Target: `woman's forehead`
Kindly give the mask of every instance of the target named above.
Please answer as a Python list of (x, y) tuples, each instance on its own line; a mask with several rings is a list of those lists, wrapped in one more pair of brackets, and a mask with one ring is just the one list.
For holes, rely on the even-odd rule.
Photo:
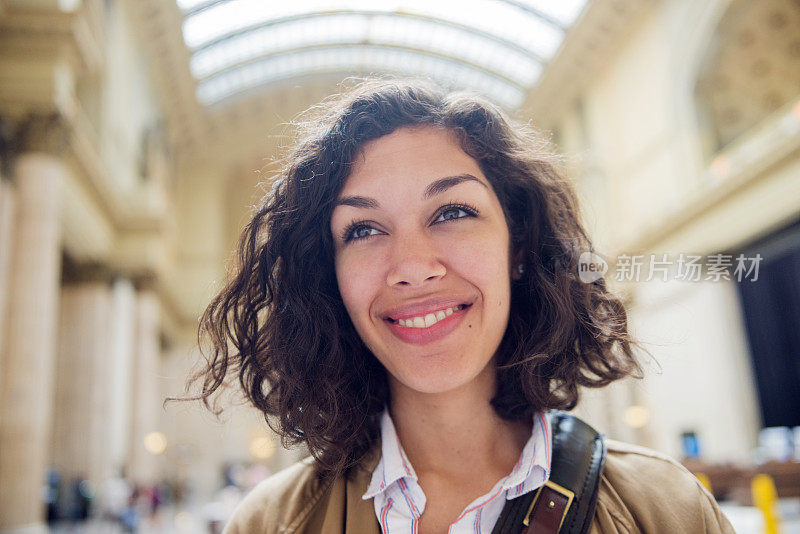
[(339, 196), (368, 191), (378, 192), (388, 187), (397, 188), (425, 187), (432, 181), (446, 176), (471, 175), (488, 185), (477, 161), (464, 152), (454, 135), (446, 129), (433, 127), (418, 127), (414, 128), (403, 128), (366, 144), (357, 158)]

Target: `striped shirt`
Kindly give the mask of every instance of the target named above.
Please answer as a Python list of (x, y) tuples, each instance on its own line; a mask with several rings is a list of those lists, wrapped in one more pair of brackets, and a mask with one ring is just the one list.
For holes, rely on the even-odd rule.
[[(374, 508), (383, 534), (417, 534), (420, 516), (425, 511), (426, 499), (413, 468), (405, 454), (397, 436), (393, 422), (387, 410), (381, 417), (382, 457), (373, 472), (370, 484), (362, 499), (374, 498)], [(520, 496), (538, 488), (548, 480), (550, 473), (552, 443), (549, 422), (542, 412), (537, 412), (534, 417), (532, 433), (512, 471), (506, 476), (500, 479), (489, 492), (470, 503), (448, 529), (448, 534), (490, 533), (501, 513), (506, 501)]]

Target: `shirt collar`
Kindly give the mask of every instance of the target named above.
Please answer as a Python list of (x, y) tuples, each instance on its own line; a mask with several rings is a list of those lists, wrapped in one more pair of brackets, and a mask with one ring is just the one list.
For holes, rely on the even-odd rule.
[(532, 433), (525, 445), (518, 461), (514, 468), (502, 484), (503, 489), (507, 490), (506, 498), (510, 500), (542, 485), (549, 479), (551, 466), (551, 454), (552, 444), (549, 418), (542, 412), (535, 412), (533, 419)]
[[(517, 463), (510, 474), (506, 476), (502, 483), (503, 490), (507, 490), (506, 499), (511, 499), (538, 487), (549, 479), (551, 464), (551, 452), (552, 444), (549, 418), (542, 412), (535, 412), (533, 419), (532, 433), (525, 445)], [(396, 430), (388, 410), (384, 410), (381, 419), (381, 458), (372, 473), (371, 482), (361, 499), (369, 499), (383, 492), (397, 481), (407, 477), (414, 480), (418, 478), (406, 456), (397, 436)]]
[(381, 459), (373, 472), (370, 484), (362, 499), (369, 499), (382, 492), (399, 479), (407, 477), (417, 480), (417, 476), (407, 458), (397, 437), (396, 430), (388, 410), (384, 410), (381, 419)]

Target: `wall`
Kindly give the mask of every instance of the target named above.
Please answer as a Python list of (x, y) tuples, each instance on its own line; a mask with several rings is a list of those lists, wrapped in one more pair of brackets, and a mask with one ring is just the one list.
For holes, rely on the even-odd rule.
[[(571, 110), (564, 114), (557, 126), (559, 145), (572, 159), (587, 222), (601, 253), (607, 253), (614, 264), (617, 254), (674, 254), (732, 253), (749, 240), (773, 231), (800, 215), (800, 199), (795, 192), (800, 155), (797, 133), (800, 129), (800, 105), (791, 103), (771, 113), (718, 153), (708, 152), (710, 134), (695, 89), (716, 49), (718, 26), (732, 3), (727, 1), (694, 2), (679, 0), (656, 4)], [(639, 442), (680, 456), (680, 432), (697, 429), (704, 444), (707, 458), (717, 460), (745, 460), (749, 456), (761, 426), (739, 302), (733, 282), (615, 282), (612, 270), (606, 279), (628, 299), (632, 327), (664, 369), (660, 373), (651, 365), (644, 383), (627, 382), (587, 394), (580, 410), (611, 436)], [(624, 411), (633, 404), (647, 407), (651, 419), (643, 429), (634, 429), (624, 424)], [(779, 2), (763, 0), (749, 15), (770, 20)]]

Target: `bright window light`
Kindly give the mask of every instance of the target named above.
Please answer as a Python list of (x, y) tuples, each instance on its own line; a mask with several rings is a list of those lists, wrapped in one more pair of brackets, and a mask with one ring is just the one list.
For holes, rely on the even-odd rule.
[(200, 80), (243, 63), (280, 53), (317, 46), (351, 45), (365, 43), (430, 52), (459, 60), (496, 74), (522, 86), (529, 86), (537, 78), (541, 62), (523, 51), (509, 47), (489, 37), (471, 34), (460, 28), (440, 25), (433, 21), (396, 16), (341, 13), (296, 19), (259, 28), (243, 34), (239, 34), (197, 51), (192, 57), (190, 63), (192, 74)]
[(519, 0), (518, 3), (522, 5), (527, 6), (558, 22), (562, 27), (567, 27), (573, 24), (583, 10), (586, 0)]

